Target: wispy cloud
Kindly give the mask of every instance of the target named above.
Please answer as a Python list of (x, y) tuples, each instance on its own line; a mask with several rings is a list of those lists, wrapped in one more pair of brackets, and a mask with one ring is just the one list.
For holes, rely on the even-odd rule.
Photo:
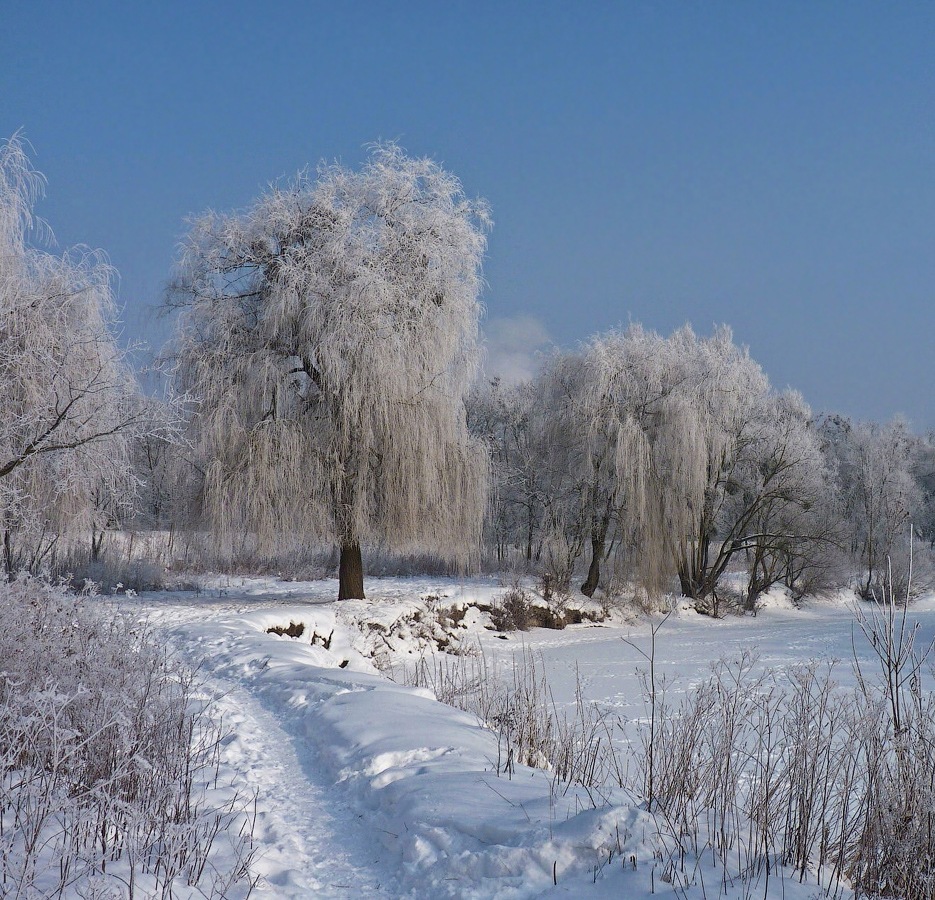
[(535, 373), (538, 357), (552, 345), (551, 338), (543, 323), (532, 315), (523, 314), (518, 316), (492, 318), (486, 322), (483, 329), (486, 340), (486, 358), (484, 364), (484, 374), (486, 378), (499, 377), (505, 385), (512, 385), (531, 378)]

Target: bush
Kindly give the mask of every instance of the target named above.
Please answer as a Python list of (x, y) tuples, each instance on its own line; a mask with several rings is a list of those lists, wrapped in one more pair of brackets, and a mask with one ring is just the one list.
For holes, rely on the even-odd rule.
[(519, 585), (515, 585), (502, 595), (498, 604), (491, 609), (491, 620), (496, 630), (504, 632), (511, 631), (527, 631), (531, 625), (530, 609), (531, 605), (529, 595)]
[(816, 869), (824, 873), (824, 896), (835, 896), (842, 878), (847, 878), (858, 896), (923, 900), (935, 899), (935, 862), (932, 839), (935, 807), (935, 696), (922, 682), (931, 647), (916, 647), (917, 628), (907, 621), (905, 604), (898, 608), (890, 582), (880, 609), (857, 608), (858, 623), (880, 664), (874, 673), (855, 661), (857, 691), (848, 691), (835, 682), (835, 663), (812, 662), (787, 669), (758, 672), (755, 658), (747, 654), (716, 666), (710, 678), (689, 692), (676, 707), (650, 678), (644, 686), (648, 718), (631, 786), (677, 839), (678, 850), (668, 876), (685, 888), (694, 878), (689, 859), (710, 851), (725, 870), (752, 885), (776, 871), (777, 862), (789, 867), (800, 880)]
[[(221, 735), (199, 704), (194, 674), (166, 655), (143, 626), (67, 594), (63, 589), (23, 576), (13, 583), (0, 582), (0, 759), (0, 896), (81, 896), (107, 880), (113, 889), (122, 883), (146, 896), (167, 896), (186, 883), (210, 898), (248, 893), (251, 828), (243, 813), (245, 798), (229, 794), (212, 806), (209, 784), (218, 778)], [(215, 839), (226, 835), (218, 854)]]
[(144, 559), (118, 560), (108, 555), (98, 560), (69, 567), (69, 584), (76, 591), (84, 591), (89, 584), (95, 585), (96, 592), (106, 595), (113, 595), (129, 589), (136, 592), (162, 590), (166, 588), (166, 575), (164, 567)]
[(512, 777), (518, 764), (551, 770), (553, 791), (564, 791), (571, 785), (586, 787), (595, 806), (606, 804), (605, 786), (623, 784), (622, 770), (613, 746), (613, 736), (619, 724), (613, 713), (585, 700), (580, 683), (576, 684), (576, 702), (571, 714), (560, 713), (552, 697), (541, 658), (525, 649), (514, 657), (511, 670), (505, 673), (489, 663), (480, 647), (477, 652), (454, 657), (444, 654), (423, 657), (413, 670), (403, 670), (404, 681), (414, 686), (432, 689), (439, 701), (473, 714), (498, 734), (497, 774)]

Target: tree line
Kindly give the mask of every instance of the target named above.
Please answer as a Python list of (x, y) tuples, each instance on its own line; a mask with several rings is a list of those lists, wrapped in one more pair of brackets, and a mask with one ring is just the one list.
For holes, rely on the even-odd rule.
[(731, 597), (752, 608), (763, 591), (782, 583), (797, 597), (848, 582), (870, 597), (893, 564), (904, 573), (910, 522), (921, 539), (935, 544), (935, 439), (913, 435), (900, 420), (884, 425), (813, 414), (799, 394), (772, 390), (765, 373), (724, 327), (703, 338), (686, 326), (666, 338), (639, 326), (595, 336), (579, 349), (545, 356), (535, 377), (523, 384), (477, 383), (483, 254), (491, 219), (485, 203), (467, 197), (459, 181), (432, 160), (409, 158), (394, 144), (376, 145), (360, 170), (330, 164), (271, 189), (245, 211), (203, 214), (189, 227), (165, 301), (178, 326), (166, 354), (172, 385), (161, 397), (146, 395), (116, 338), (112, 271), (103, 255), (79, 249), (57, 255), (36, 246), (40, 225), (32, 210), (44, 184), (16, 136), (0, 148), (0, 523), (4, 572), (72, 572), (100, 558), (116, 531), (184, 533), (205, 564), (246, 565), (260, 557), (281, 563), (333, 550), (341, 597), (363, 597), (364, 553), (428, 556), (460, 570), (487, 565), (543, 572), (558, 591), (610, 592), (624, 583), (652, 594), (675, 588), (713, 614)]
[(900, 418), (883, 425), (835, 415), (815, 416), (797, 391), (774, 391), (761, 368), (723, 327), (705, 339), (686, 326), (667, 337), (635, 326), (593, 337), (582, 349), (548, 356), (532, 381), (508, 387), (495, 380), (474, 390), (468, 402), (472, 430), (484, 436), (491, 450), (494, 498), (485, 541), (501, 562), (520, 556), (551, 575), (554, 583), (569, 591), (576, 574), (586, 573), (579, 589), (587, 595), (621, 582), (653, 591), (677, 589), (700, 609), (717, 614), (723, 602), (739, 603), (752, 610), (763, 592), (783, 584), (795, 598), (852, 584), (864, 598), (878, 595), (890, 574), (902, 589), (909, 575), (910, 531), (916, 536), (916, 583), (923, 585), (928, 563), (917, 554), (935, 545), (935, 438), (914, 435)]

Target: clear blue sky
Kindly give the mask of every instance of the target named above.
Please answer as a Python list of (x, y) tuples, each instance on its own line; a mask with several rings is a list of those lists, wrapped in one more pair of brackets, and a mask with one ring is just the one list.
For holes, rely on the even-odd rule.
[(903, 412), (919, 430), (935, 423), (935, 3), (691, 2), (540, 3), (82, 2), (0, 0), (0, 136), (22, 128), (50, 185), (41, 209), (63, 247), (79, 242), (106, 249), (120, 273), (126, 337), (161, 342), (166, 331), (146, 311), (159, 301), (187, 215), (209, 209), (246, 206), (269, 182), (325, 157), (357, 165), (374, 138), (396, 138), (410, 153), (435, 157), (461, 177), (469, 194), (487, 197), (496, 219), (485, 270), (491, 330), (517, 315), (535, 316), (562, 347), (632, 319), (665, 333), (688, 320), (702, 333), (726, 321), (779, 387), (798, 387), (815, 408), (881, 420)]

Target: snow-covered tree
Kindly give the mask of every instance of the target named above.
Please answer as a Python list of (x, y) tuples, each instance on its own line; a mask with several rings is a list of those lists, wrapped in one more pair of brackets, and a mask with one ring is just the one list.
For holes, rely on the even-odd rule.
[(921, 503), (917, 512), (915, 524), (917, 533), (928, 542), (930, 549), (935, 549), (935, 433), (930, 433), (914, 441), (912, 468), (912, 472), (921, 492)]
[(585, 375), (578, 414), (582, 415), (581, 434), (585, 441), (584, 458), (588, 472), (582, 497), (588, 512), (588, 536), (591, 547), (589, 571), (581, 591), (590, 596), (600, 580), (600, 563), (606, 553), (608, 540), (616, 529), (619, 544), (637, 548), (640, 576), (644, 583), (657, 585), (671, 537), (661, 529), (664, 512), (660, 504), (664, 498), (662, 484), (666, 474), (660, 468), (662, 444), (669, 453), (681, 434), (672, 431), (669, 425), (680, 417), (685, 386), (682, 362), (672, 351), (679, 334), (668, 340), (639, 326), (632, 326), (622, 333), (614, 332), (593, 338), (584, 356)]
[(556, 580), (560, 590), (569, 590), (574, 570), (588, 540), (591, 514), (588, 504), (589, 484), (594, 479), (588, 458), (584, 424), (583, 399), (587, 375), (582, 352), (553, 353), (545, 362), (534, 383), (535, 401), (544, 414), (541, 424), (541, 436), (536, 444), (542, 448), (540, 471), (544, 479), (544, 518), (543, 522), (546, 569)]
[(674, 535), (684, 529), (684, 510), (669, 502), (674, 466), (684, 476), (689, 453), (681, 442), (695, 440), (691, 422), (693, 392), (687, 376), (683, 343), (696, 340), (688, 328), (667, 339), (635, 325), (624, 331), (595, 336), (579, 353), (555, 355), (546, 365), (539, 379), (540, 406), (549, 410), (550, 422), (545, 446), (549, 447), (550, 504), (553, 526), (571, 553), (590, 547), (588, 574), (580, 589), (591, 596), (600, 582), (602, 561), (622, 550), (638, 562), (635, 573), (647, 588), (659, 589), (672, 568)]
[(763, 410), (769, 396), (769, 384), (759, 365), (749, 355), (746, 349), (735, 345), (729, 328), (719, 328), (710, 339), (699, 339), (689, 330), (683, 330), (678, 353), (684, 364), (691, 398), (670, 430), (679, 436), (674, 443), (675, 453), (665, 453), (671, 486), (666, 504), (669, 519), (676, 520), (678, 573), (682, 593), (703, 604), (712, 596), (736, 549), (730, 542), (736, 538), (724, 513), (734, 488), (737, 469), (752, 452), (763, 420)]
[(811, 412), (800, 395), (792, 391), (769, 395), (760, 408), (758, 421), (750, 424), (750, 439), (729, 465), (719, 533), (721, 541), (716, 564), (742, 552), (746, 558), (748, 573), (745, 606), (753, 610), (759, 596), (775, 584), (783, 583), (797, 595), (829, 585), (827, 576), (836, 571), (842, 534), (834, 507), (833, 488), (816, 433), (811, 426)]
[(183, 308), (177, 342), (179, 381), (202, 402), (197, 422), (201, 453), (207, 462), (205, 491), (212, 520), (223, 534), (250, 532), (262, 544), (315, 540), (334, 541), (340, 550), (340, 598), (364, 596), (361, 542), (400, 552), (425, 551), (465, 564), (479, 546), (487, 495), (488, 465), (485, 447), (467, 433), (464, 399), (476, 369), (481, 267), (489, 218), (485, 204), (467, 199), (458, 180), (431, 160), (409, 158), (393, 144), (377, 146), (360, 172), (337, 165), (320, 167), (316, 181), (302, 175), (289, 187), (272, 189), (246, 211), (227, 215), (208, 214), (195, 221), (185, 244), (173, 297)]
[(717, 607), (717, 584), (732, 563), (742, 558), (749, 564), (748, 603), (778, 580), (800, 589), (828, 569), (839, 535), (834, 526), (827, 468), (811, 427), (809, 410), (797, 394), (774, 394), (761, 368), (724, 328), (703, 339), (686, 326), (666, 338), (635, 325), (625, 330), (596, 336), (577, 353), (555, 354), (544, 366), (535, 383), (535, 408), (543, 411), (547, 422), (538, 464), (548, 533), (560, 535), (565, 555), (574, 560), (590, 547), (588, 574), (580, 589), (589, 596), (599, 586), (603, 561), (611, 559), (652, 593), (665, 588), (677, 572), (683, 593), (705, 608)]
[(897, 419), (885, 425), (869, 422), (853, 423), (840, 417), (832, 417), (821, 425), (827, 453), (836, 467), (851, 537), (851, 547), (860, 568), (859, 590), (863, 597), (881, 596), (891, 568), (898, 594), (908, 573), (908, 556), (910, 525), (914, 514), (922, 509), (923, 491), (921, 484), (913, 475), (913, 457), (914, 441), (905, 422)]
[(528, 381), (504, 387), (497, 378), (473, 391), (468, 399), (468, 422), (471, 432), (487, 443), (491, 459), (492, 490), (491, 507), (488, 524), (497, 559), (501, 563), (506, 559), (509, 548), (519, 548), (528, 565), (538, 558), (541, 549), (546, 496), (547, 474), (544, 470), (545, 452), (541, 444), (543, 413), (534, 384)]
[(3, 563), (8, 574), (19, 568), (40, 568), (64, 532), (94, 534), (130, 502), (133, 484), (129, 476), (129, 441), (148, 426), (136, 382), (113, 334), (114, 308), (111, 267), (100, 253), (76, 250), (59, 257), (31, 246), (27, 239), (34, 226), (33, 205), (43, 186), (43, 178), (32, 169), (20, 138), (15, 137), (0, 147), (0, 532), (3, 542)]

